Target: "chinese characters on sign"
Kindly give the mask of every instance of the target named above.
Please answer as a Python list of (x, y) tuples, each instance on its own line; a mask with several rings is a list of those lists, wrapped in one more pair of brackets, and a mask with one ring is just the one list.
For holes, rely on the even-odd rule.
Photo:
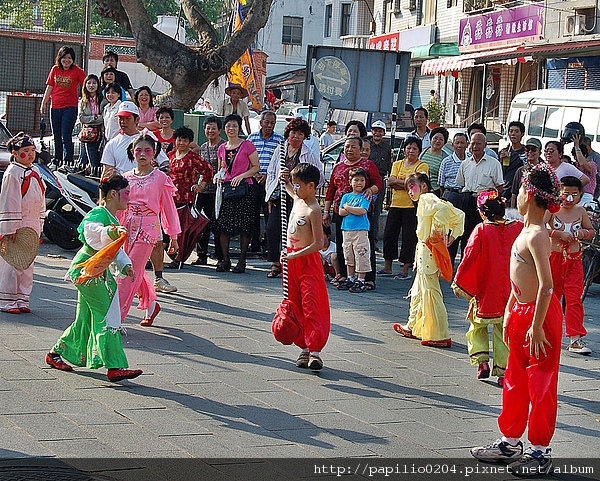
[(461, 20), (459, 33), (461, 50), (476, 46), (497, 42), (509, 43), (510, 39), (520, 40), (538, 38), (542, 35), (544, 6), (542, 2), (488, 13), (482, 15), (469, 17)]
[(348, 68), (342, 60), (332, 56), (326, 56), (319, 59), (315, 64), (313, 70), (313, 78), (316, 88), (323, 97), (330, 100), (338, 100), (345, 96), (348, 92), (351, 84), (351, 76)]
[(369, 44), (368, 48), (371, 49), (391, 51), (399, 51), (399, 41), (400, 33), (396, 32), (391, 34), (374, 37), (369, 40)]

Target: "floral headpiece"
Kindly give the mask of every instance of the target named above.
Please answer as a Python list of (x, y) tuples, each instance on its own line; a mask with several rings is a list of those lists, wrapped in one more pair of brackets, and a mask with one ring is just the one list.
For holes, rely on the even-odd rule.
[[(547, 208), (551, 213), (555, 213), (559, 211), (561, 202), (560, 195), (560, 182), (553, 168), (548, 164), (544, 162), (540, 162), (524, 172), (522, 179), (522, 183), (527, 192), (542, 199), (546, 200), (547, 204)], [(530, 180), (530, 174), (535, 171), (541, 171), (545, 172), (549, 175), (552, 185), (552, 192), (548, 192), (540, 189), (532, 184)]]
[(486, 204), (487, 200), (493, 200), (498, 198), (498, 192), (495, 190), (489, 190), (480, 193), (477, 198), (477, 204), (478, 208), (480, 208)]

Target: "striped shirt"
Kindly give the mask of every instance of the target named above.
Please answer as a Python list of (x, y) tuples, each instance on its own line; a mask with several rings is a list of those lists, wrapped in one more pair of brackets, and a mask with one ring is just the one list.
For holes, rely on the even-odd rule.
[(258, 130), (260, 131), (250, 134), (247, 139), (253, 143), (258, 152), (260, 167), (259, 174), (266, 174), (273, 154), (276, 148), (284, 139), (281, 135), (274, 132), (272, 134), (268, 139), (263, 138), (262, 133), (261, 135), (262, 130)]
[(456, 183), (456, 179), (459, 169), (462, 160), (457, 157), (456, 153), (453, 153), (452, 155), (445, 158), (442, 162), (439, 173), (438, 185), (447, 189), (462, 189), (462, 186)]

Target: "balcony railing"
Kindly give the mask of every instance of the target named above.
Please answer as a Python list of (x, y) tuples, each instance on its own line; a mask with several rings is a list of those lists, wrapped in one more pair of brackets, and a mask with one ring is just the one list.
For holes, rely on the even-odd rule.
[(463, 12), (468, 13), (480, 12), (481, 11), (493, 8), (494, 2), (493, 0), (464, 0), (463, 7)]

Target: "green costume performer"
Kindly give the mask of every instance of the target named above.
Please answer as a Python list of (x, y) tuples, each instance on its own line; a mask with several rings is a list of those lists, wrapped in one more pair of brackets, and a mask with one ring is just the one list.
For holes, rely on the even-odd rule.
[[(123, 274), (131, 264), (129, 257), (120, 249), (111, 267), (98, 277), (76, 285), (78, 292), (78, 301), (75, 321), (63, 334), (52, 349), (74, 365), (95, 369), (104, 366), (108, 369), (120, 369), (129, 367), (122, 345), (122, 331), (119, 301), (114, 275)], [(67, 275), (74, 283), (78, 280), (83, 268), (74, 267), (87, 260), (99, 250), (118, 238), (119, 221), (104, 207), (96, 207), (87, 214), (78, 228), (79, 238), (84, 244), (74, 258)]]

